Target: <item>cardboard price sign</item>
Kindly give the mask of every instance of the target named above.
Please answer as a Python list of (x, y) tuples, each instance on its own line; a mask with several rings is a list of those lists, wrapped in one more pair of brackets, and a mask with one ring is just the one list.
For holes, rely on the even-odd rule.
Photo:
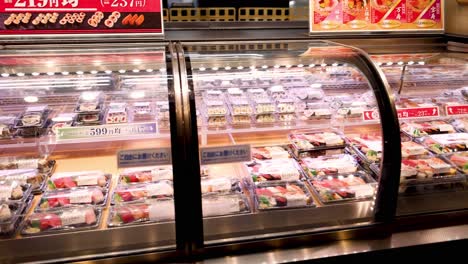
[(0, 0), (0, 34), (5, 35), (38, 34), (91, 34), (114, 33), (146, 33), (163, 34), (162, 9), (162, 4), (161, 0), (86, 0)]

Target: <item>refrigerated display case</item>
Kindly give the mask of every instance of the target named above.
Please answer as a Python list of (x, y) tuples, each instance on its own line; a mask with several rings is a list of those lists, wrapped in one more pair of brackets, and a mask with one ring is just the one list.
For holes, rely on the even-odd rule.
[[(191, 186), (201, 183), (204, 241), (206, 245), (250, 239), (257, 237), (267, 238), (287, 234), (302, 234), (310, 232), (370, 225), (385, 219), (392, 210), (391, 199), (398, 184), (398, 163), (390, 165), (390, 160), (400, 160), (399, 135), (395, 112), (387, 93), (388, 86), (371, 64), (366, 63), (368, 58), (357, 49), (329, 42), (309, 41), (305, 42), (282, 42), (233, 44), (211, 43), (183, 43), (178, 51), (185, 60), (181, 62), (181, 86), (189, 98), (193, 133), (192, 145), (198, 144), (201, 153), (192, 165), (197, 175), (191, 179)], [(230, 147), (247, 145), (252, 154), (251, 160), (229, 161)], [(225, 192), (205, 192), (204, 183), (207, 178), (219, 180), (215, 188)], [(383, 173), (371, 171), (368, 160), (379, 156)], [(232, 191), (231, 182), (239, 183), (240, 187)], [(212, 163), (212, 156), (219, 156), (218, 162)], [(205, 202), (209, 199), (217, 199), (216, 203)]]
[[(464, 126), (468, 111), (466, 97), (468, 86), (468, 58), (466, 53), (462, 53), (442, 51), (438, 52), (391, 54), (372, 55), (373, 60), (383, 71), (391, 84), (394, 96), (402, 134), (411, 145), (407, 150), (419, 155), (402, 159), (400, 191), (397, 214), (401, 216), (452, 210), (468, 209), (467, 183), (464, 157), (466, 156), (466, 136)], [(418, 151), (425, 149), (424, 153)]]
[[(0, 248), (2, 261), (12, 262), (60, 259), (78, 259), (86, 255), (91, 258), (115, 251), (141, 251), (146, 248), (171, 250), (175, 248), (174, 206), (172, 185), (173, 175), (170, 159), (171, 138), (173, 118), (167, 113), (174, 110), (174, 73), (172, 68), (174, 57), (168, 45), (154, 43), (150, 45), (85, 45), (35, 47), (27, 46), (3, 49), (0, 53), (0, 126), (1, 130), (0, 149), (1, 233)], [(169, 161), (156, 167), (162, 156)]]

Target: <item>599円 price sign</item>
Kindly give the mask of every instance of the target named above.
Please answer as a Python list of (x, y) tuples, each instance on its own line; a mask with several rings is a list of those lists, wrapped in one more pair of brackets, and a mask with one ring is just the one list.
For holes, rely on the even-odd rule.
[(93, 0), (2, 0), (0, 3), (0, 18), (2, 22), (0, 25), (0, 34), (38, 34), (45, 33), (49, 34), (100, 33), (157, 33), (162, 34), (162, 14), (161, 1), (137, 0), (101, 0), (97, 1)]

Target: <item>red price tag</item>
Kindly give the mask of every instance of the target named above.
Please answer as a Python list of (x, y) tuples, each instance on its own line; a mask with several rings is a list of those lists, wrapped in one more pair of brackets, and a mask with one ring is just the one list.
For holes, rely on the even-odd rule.
[(418, 108), (403, 108), (397, 109), (398, 117), (398, 118), (402, 119), (407, 118), (416, 118), (431, 117), (435, 117), (439, 116), (439, 108), (437, 107), (420, 107)]
[(364, 121), (368, 121), (379, 120), (380, 119), (380, 115), (378, 111), (378, 110), (374, 109), (376, 110), (365, 110), (363, 113), (363, 119)]
[(456, 105), (454, 106), (446, 106), (446, 111), (447, 115), (451, 116), (456, 115), (463, 115), (468, 114), (468, 105)]

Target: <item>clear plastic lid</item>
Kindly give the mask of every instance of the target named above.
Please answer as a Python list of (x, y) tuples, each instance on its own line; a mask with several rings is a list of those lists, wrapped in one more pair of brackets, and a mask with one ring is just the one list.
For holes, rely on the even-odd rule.
[(23, 202), (28, 198), (32, 191), (32, 187), (30, 184), (18, 182), (19, 181), (0, 181), (0, 200), (1, 202), (8, 201), (14, 201)]
[(71, 189), (47, 191), (43, 194), (40, 201), (38, 207), (37, 205), (36, 210), (43, 210), (55, 208), (69, 207), (73, 206), (84, 205), (105, 206), (107, 199), (107, 190), (99, 187), (80, 187)]
[(227, 113), (227, 109), (224, 103), (224, 101), (216, 100), (205, 100), (203, 101), (204, 109), (204, 113), (208, 116), (217, 116), (226, 115)]
[(10, 126), (14, 125), (16, 118), (16, 116), (12, 115), (7, 115), (3, 116), (0, 116), (0, 126), (4, 125), (5, 126)]
[(297, 162), (291, 158), (284, 159), (259, 160), (246, 164), (251, 177), (253, 182), (274, 181), (291, 181), (298, 180), (302, 178)]
[(303, 151), (307, 151), (321, 149), (342, 147), (346, 147), (345, 141), (342, 136), (335, 132), (331, 131), (324, 131), (310, 132), (306, 131), (302, 132), (300, 130), (288, 135), (289, 139), (292, 144), (293, 148), (299, 152)]
[(412, 137), (417, 138), (429, 135), (437, 134), (441, 134), (454, 133), (456, 132), (454, 127), (446, 121), (436, 120), (437, 121), (414, 122), (404, 122), (401, 126), (401, 130), (408, 135)]
[(463, 151), (468, 151), (468, 133), (453, 133), (451, 134), (447, 134), (433, 135), (425, 137), (421, 140), (423, 145), (434, 153), (438, 154), (454, 152)]
[(59, 232), (75, 231), (98, 228), (101, 216), (101, 210), (95, 207), (69, 207), (71, 208), (64, 209), (50, 210), (42, 212), (37, 212), (32, 214), (24, 221), (21, 233), (23, 235), (36, 235)]
[(173, 221), (175, 218), (174, 203), (173, 199), (148, 199), (141, 202), (121, 204), (110, 207), (110, 213), (108, 221), (108, 226), (111, 227), (121, 226), (135, 224), (155, 222)]
[(331, 119), (332, 115), (331, 108), (330, 110), (330, 105), (325, 103), (319, 102), (315, 103), (307, 103), (302, 115), (305, 119)]
[(307, 173), (309, 177), (314, 178), (320, 176), (354, 173), (358, 170), (358, 164), (356, 160), (352, 155), (346, 154), (337, 154), (339, 155), (324, 156), (315, 158), (305, 157), (307, 158), (302, 158), (300, 162), (305, 172)]
[(46, 177), (45, 175), (41, 173), (36, 169), (15, 169), (11, 170), (0, 170), (0, 181), (11, 182), (17, 182), (21, 184), (31, 184), (33, 192), (39, 192), (43, 189)]
[(143, 167), (124, 169), (120, 174), (120, 182), (123, 184), (137, 183), (150, 182), (154, 182), (162, 180), (173, 180), (173, 173), (172, 166), (153, 166), (151, 167)]
[(202, 208), (204, 217), (209, 217), (216, 216), (237, 214), (250, 212), (249, 204), (246, 198), (243, 194), (238, 193), (234, 194), (209, 195), (202, 197)]
[(460, 119), (455, 119), (451, 121), (451, 123), (455, 128), (458, 132), (468, 132), (468, 118), (458, 118)]
[(59, 189), (68, 189), (76, 187), (87, 186), (91, 186), (108, 187), (111, 180), (111, 174), (107, 174), (102, 171), (97, 170), (95, 171), (89, 171), (67, 172), (62, 172), (53, 174), (50, 178), (48, 182), (48, 186), (50, 190)]
[(402, 140), (401, 144), (402, 154), (402, 158), (406, 158), (414, 156), (425, 155), (429, 154), (429, 151), (423, 146), (422, 145), (412, 141), (404, 141)]
[(296, 109), (296, 105), (295, 101), (289, 98), (282, 98), (277, 100), (277, 112), (280, 113), (295, 113)]
[(457, 175), (457, 171), (455, 167), (442, 159), (441, 158), (428, 155), (429, 156), (425, 156), (416, 158), (408, 158), (402, 160), (401, 168), (400, 183), (415, 183), (422, 183), (427, 179), (431, 180), (432, 178), (451, 177)]
[(232, 193), (241, 192), (242, 190), (239, 179), (238, 179), (234, 177), (203, 177), (201, 180), (201, 184), (202, 192), (203, 194), (218, 193)]
[(249, 101), (245, 98), (241, 99), (239, 99), (231, 100), (229, 105), (230, 107), (230, 109), (231, 115), (235, 116), (236, 115), (250, 115), (253, 113), (252, 106), (251, 106)]
[(319, 198), (322, 203), (338, 202), (343, 201), (350, 201), (358, 199), (364, 199), (372, 197), (375, 193), (376, 181), (366, 173), (362, 171), (351, 174), (345, 174), (315, 178), (311, 180), (312, 186), (318, 194)]
[(266, 146), (252, 147), (251, 150), (252, 158), (255, 160), (261, 160), (280, 159), (286, 159), (291, 158), (290, 154), (286, 146), (282, 145), (274, 145), (272, 146)]
[(256, 206), (258, 210), (282, 209), (283, 208), (297, 208), (302, 207), (313, 206), (313, 200), (309, 192), (303, 183), (299, 181), (295, 181), (293, 182), (286, 182), (264, 183), (255, 187)]
[(348, 134), (346, 136), (357, 153), (362, 157), (368, 162), (379, 162), (382, 156), (382, 136), (379, 134)]
[(444, 156), (445, 159), (450, 162), (458, 168), (459, 170), (460, 171), (466, 174), (468, 174), (468, 152), (455, 152), (457, 153), (453, 153), (445, 155)]
[(40, 128), (45, 127), (47, 123), (47, 119), (50, 112), (48, 111), (46, 106), (41, 106), (36, 108), (39, 110), (40, 109), (45, 109), (41, 111), (30, 111), (31, 109), (33, 110), (37, 109), (34, 107), (28, 107), (24, 113), (18, 118), (15, 127), (18, 128), (22, 128), (35, 127)]
[(116, 204), (124, 203), (127, 202), (140, 201), (152, 198), (160, 199), (165, 198), (172, 198), (174, 192), (173, 189), (172, 182), (167, 180), (160, 181), (140, 184), (124, 185), (117, 186), (114, 192), (112, 201)]

